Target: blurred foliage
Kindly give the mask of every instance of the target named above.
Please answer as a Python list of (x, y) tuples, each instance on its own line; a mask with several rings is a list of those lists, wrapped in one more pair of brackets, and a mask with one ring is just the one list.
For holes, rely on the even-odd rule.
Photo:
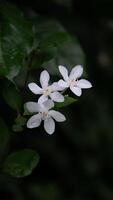
[(6, 81), (6, 83), (4, 83), (4, 87), (2, 93), (3, 97), (6, 102), (10, 107), (18, 112), (21, 108), (22, 104), (22, 100), (20, 91), (16, 88), (13, 84)]
[(23, 149), (25, 150), (18, 151), (13, 153), (8, 156), (4, 164), (3, 171), (15, 177), (21, 177), (28, 176), (36, 166), (39, 161), (39, 157), (37, 153), (35, 151), (28, 149)]
[(51, 0), (61, 5), (63, 5), (69, 7), (72, 5), (72, 0)]
[[(112, 10), (113, 4), (111, 0), (99, 1), (91, 2), (87, 1), (49, 0), (45, 1), (35, 0), (26, 2), (21, 0), (11, 1), (17, 4), (5, 3), (9, 1), (0, 0), (0, 5), (0, 173), (0, 198), (15, 200), (43, 200), (47, 199), (52, 200), (58, 199), (65, 200), (113, 200), (113, 115), (113, 96), (112, 92), (113, 78), (113, 17)], [(69, 101), (66, 95), (66, 106), (61, 104), (57, 105), (58, 109), (62, 109), (67, 119), (66, 123), (57, 126), (56, 131), (53, 136), (49, 136), (44, 132), (42, 128), (30, 130), (26, 129), (26, 123), (27, 117), (23, 107), (24, 103), (30, 100), (36, 100), (33, 94), (28, 91), (27, 84), (32, 81), (38, 82), (40, 71), (44, 68), (48, 70), (53, 77), (53, 81), (58, 79), (58, 71), (57, 66), (62, 63), (70, 70), (74, 65), (81, 64), (85, 66), (86, 73), (93, 84), (93, 89), (84, 93), (79, 101), (71, 96)]]
[[(29, 80), (29, 76), (32, 72), (32, 70), (36, 69), (38, 75), (38, 69), (45, 67), (50, 71), (48, 65), (52, 62), (52, 69), (57, 70), (58, 64), (62, 63), (60, 62), (62, 57), (66, 62), (67, 58), (71, 66), (71, 59), (75, 60), (78, 58), (78, 51), (75, 52), (76, 57), (73, 59), (73, 53), (70, 57), (71, 52), (65, 54), (66, 46), (73, 42), (73, 40), (58, 21), (34, 14), (32, 17), (25, 16), (25, 14), (18, 8), (14, 5), (9, 3), (1, 3), (0, 6), (1, 25), (0, 36), (0, 60), (1, 66), (0, 70), (1, 84), (1, 93), (4, 103), (8, 105), (12, 109), (11, 113), (15, 112), (16, 117), (13, 126), (11, 121), (12, 132), (23, 132), (26, 124), (26, 118), (22, 116), (26, 114), (24, 111), (23, 115), (23, 103), (27, 100), (28, 102), (29, 100), (24, 92), (26, 88), (26, 85)], [(32, 152), (23, 150), (22, 152), (13, 153), (6, 158), (4, 164), (3, 163), (4, 169), (3, 171), (8, 173), (13, 176), (18, 177), (29, 175), (32, 171), (33, 166), (32, 165), (32, 158), (34, 162), (34, 156)], [(55, 107), (61, 107), (65, 106), (74, 102), (73, 98), (66, 96), (66, 100), (65, 105), (61, 103), (61, 105)], [(4, 145), (7, 144), (7, 139), (5, 139), (6, 135), (1, 141), (3, 140), (1, 147), (5, 148)], [(85, 59), (81, 48), (79, 44), (79, 49), (81, 53), (81, 59), (79, 60)], [(30, 80), (34, 81), (34, 76), (30, 76)], [(76, 43), (72, 45), (76, 50)], [(31, 160), (30, 166), (26, 166), (29, 164), (29, 160)], [(54, 76), (57, 74), (53, 71)], [(36, 159), (35, 165), (38, 163)], [(62, 53), (59, 53), (61, 49)], [(22, 77), (22, 82), (20, 81)], [(24, 76), (21, 75), (24, 74)]]
[(52, 184), (48, 183), (50, 184), (41, 185), (41, 184), (39, 185), (35, 184), (30, 187), (30, 194), (34, 200), (40, 199), (45, 200), (56, 200), (60, 198), (60, 194), (57, 187), (53, 182)]
[(5, 156), (5, 152), (6, 152), (9, 145), (10, 133), (7, 126), (6, 125), (4, 121), (0, 118), (0, 162), (2, 158), (3, 159), (4, 154)]
[(33, 43), (33, 33), (31, 24), (26, 20), (22, 12), (18, 10), (15, 6), (11, 6), (8, 4), (1, 4), (0, 7), (0, 15), (1, 23), (0, 40), (1, 56), (0, 56), (2, 59), (1, 61), (0, 74), (6, 77), (11, 80), (13, 80), (14, 77), (17, 76), (20, 70), (23, 66), (23, 59), (30, 53)]
[(67, 96), (69, 95), (64, 95), (64, 102), (63, 102), (59, 104), (60, 103), (55, 103), (55, 107), (58, 108), (60, 108), (68, 106), (73, 103), (77, 101), (77, 99)]
[(15, 123), (12, 127), (13, 131), (16, 132), (22, 132), (24, 130), (23, 126), (25, 125), (27, 120), (26, 119), (26, 118), (20, 115), (21, 116), (17, 116), (16, 120), (15, 118)]

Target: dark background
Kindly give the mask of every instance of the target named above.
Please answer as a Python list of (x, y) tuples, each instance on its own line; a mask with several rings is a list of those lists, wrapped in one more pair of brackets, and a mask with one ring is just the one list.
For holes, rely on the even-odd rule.
[(109, 200), (113, 200), (113, 89), (112, 91), (113, 83), (113, 0), (83, 1), (82, 0), (68, 1), (31, 0), (26, 1), (18, 0), (16, 1), (12, 0), (11, 2), (16, 3), (21, 8), (25, 10), (33, 9), (39, 14), (58, 19), (70, 34), (77, 37), (83, 49), (86, 56), (86, 59), (88, 78), (93, 84), (93, 88), (87, 91), (85, 91), (80, 99), (76, 104), (64, 109), (64, 113), (67, 118), (67, 122), (60, 126), (57, 126), (56, 131), (51, 137), (46, 134), (41, 134), (42, 130), (40, 127), (39, 135), (35, 129), (31, 137), (31, 131), (27, 130), (26, 129), (27, 135), (16, 135), (12, 141), (12, 148), (29, 147), (38, 151), (40, 155), (40, 163), (30, 176), (20, 179), (15, 179), (1, 175), (0, 182), (0, 199), (23, 200), (61, 200)]

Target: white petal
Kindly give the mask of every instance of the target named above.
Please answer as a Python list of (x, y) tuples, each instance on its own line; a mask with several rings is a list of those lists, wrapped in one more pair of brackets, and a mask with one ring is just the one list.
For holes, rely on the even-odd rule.
[(48, 83), (50, 79), (49, 73), (45, 70), (41, 72), (40, 78), (40, 82), (42, 87), (48, 86)]
[(51, 135), (51, 133), (52, 135), (55, 130), (55, 124), (54, 120), (50, 117), (51, 118), (47, 118), (44, 122), (44, 128), (47, 133)]
[(84, 79), (79, 80), (77, 82), (77, 86), (81, 88), (91, 88), (92, 86), (92, 84), (88, 81)]
[(42, 104), (44, 102), (48, 100), (48, 96), (42, 95), (40, 98), (39, 96), (38, 103)]
[(70, 87), (71, 90), (75, 95), (80, 96), (81, 96), (82, 92), (81, 88), (77, 87)]
[(42, 94), (42, 88), (41, 88), (35, 83), (29, 83), (28, 86), (31, 91), (35, 94)]
[(62, 79), (58, 81), (58, 85), (63, 88), (62, 89), (62, 90), (68, 87), (68, 83), (64, 81)]
[(51, 99), (56, 102), (64, 102), (64, 96), (58, 92), (54, 92), (50, 94)]
[(27, 102), (25, 105), (27, 109), (30, 113), (40, 112), (38, 107), (38, 103), (34, 102)]
[(72, 69), (69, 77), (72, 78), (77, 78), (81, 77), (81, 76), (83, 73), (83, 67), (80, 65), (75, 66), (73, 69)]
[(58, 67), (61, 74), (65, 81), (67, 81), (69, 77), (68, 76), (68, 70), (63, 66), (61, 65)]
[(57, 111), (53, 110), (50, 110), (49, 113), (49, 115), (53, 117), (57, 122), (62, 122), (66, 120), (65, 116), (61, 113)]
[(54, 82), (53, 84), (48, 87), (50, 88), (52, 92), (57, 91), (61, 91), (65, 88), (60, 87), (58, 83), (59, 82)]
[(39, 114), (35, 114), (37, 115), (33, 115), (28, 121), (27, 124), (27, 128), (35, 128), (39, 126), (40, 126), (41, 122), (41, 115)]
[(47, 110), (43, 104), (44, 103), (37, 103), (37, 106), (38, 112), (43, 112), (47, 111)]
[(54, 102), (52, 100), (48, 100), (43, 103), (43, 104), (47, 110), (52, 109), (50, 108), (54, 107)]

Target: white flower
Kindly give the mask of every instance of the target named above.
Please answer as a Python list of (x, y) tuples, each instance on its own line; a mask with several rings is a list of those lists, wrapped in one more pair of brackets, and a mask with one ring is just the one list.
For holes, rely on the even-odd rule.
[(35, 94), (37, 94), (41, 95), (41, 96), (38, 101), (38, 103), (42, 103), (47, 100), (48, 100), (48, 97), (50, 97), (53, 101), (58, 102), (63, 102), (64, 100), (64, 98), (62, 94), (59, 93), (61, 92), (57, 92), (61, 90), (61, 86), (60, 88), (57, 82), (52, 83), (54, 84), (48, 85), (50, 78), (49, 74), (45, 69), (43, 72), (42, 70), (40, 77), (40, 81), (42, 88), (37, 85), (37, 84), (33, 82), (28, 84), (29, 89)]
[(65, 88), (63, 89), (67, 88), (71, 88), (70, 89), (75, 95), (80, 96), (81, 96), (82, 92), (81, 88), (82, 89), (91, 88), (92, 86), (92, 84), (88, 81), (84, 79), (77, 80), (82, 76), (83, 72), (83, 67), (80, 65), (75, 66), (71, 71), (70, 75), (68, 75), (68, 71), (64, 66), (60, 65), (59, 68), (59, 70), (64, 80), (62, 80), (62, 79), (58, 81), (58, 84), (59, 86)]
[(27, 102), (26, 105), (27, 110), (31, 113), (37, 113), (37, 112), (39, 113), (34, 115), (28, 120), (27, 125), (27, 127), (30, 128), (35, 128), (39, 126), (40, 126), (41, 122), (44, 121), (44, 128), (47, 133), (51, 135), (55, 130), (55, 124), (54, 120), (56, 120), (58, 122), (62, 122), (66, 120), (65, 116), (59, 112), (54, 110), (50, 110), (53, 106), (54, 108), (54, 104), (52, 100), (48, 100), (46, 101), (42, 104), (33, 102)]

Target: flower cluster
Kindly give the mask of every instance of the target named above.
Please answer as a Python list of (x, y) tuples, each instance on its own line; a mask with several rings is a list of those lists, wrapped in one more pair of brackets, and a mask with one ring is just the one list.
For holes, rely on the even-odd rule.
[(68, 87), (76, 96), (81, 96), (82, 92), (82, 89), (91, 88), (92, 86), (90, 82), (84, 79), (78, 79), (82, 76), (83, 72), (83, 67), (80, 65), (75, 66), (68, 75), (68, 70), (63, 66), (61, 65), (58, 67), (61, 75), (62, 75), (63, 79), (60, 80), (49, 85), (50, 77), (49, 73), (45, 70), (41, 72), (40, 77), (40, 83), (41, 87), (37, 85), (37, 84), (33, 82), (28, 84), (29, 89), (35, 94), (37, 95), (41, 95), (38, 100), (37, 102), (27, 102), (26, 105), (27, 110), (31, 113), (35, 114), (28, 120), (27, 125), (28, 128), (35, 128), (39, 126), (40, 126), (41, 122), (44, 121), (44, 127), (45, 131), (49, 134), (52, 134), (55, 130), (55, 124), (54, 119), (58, 122), (62, 122), (66, 120), (65, 116), (61, 113), (52, 109), (55, 105), (54, 102), (64, 102), (64, 98), (63, 93)]

